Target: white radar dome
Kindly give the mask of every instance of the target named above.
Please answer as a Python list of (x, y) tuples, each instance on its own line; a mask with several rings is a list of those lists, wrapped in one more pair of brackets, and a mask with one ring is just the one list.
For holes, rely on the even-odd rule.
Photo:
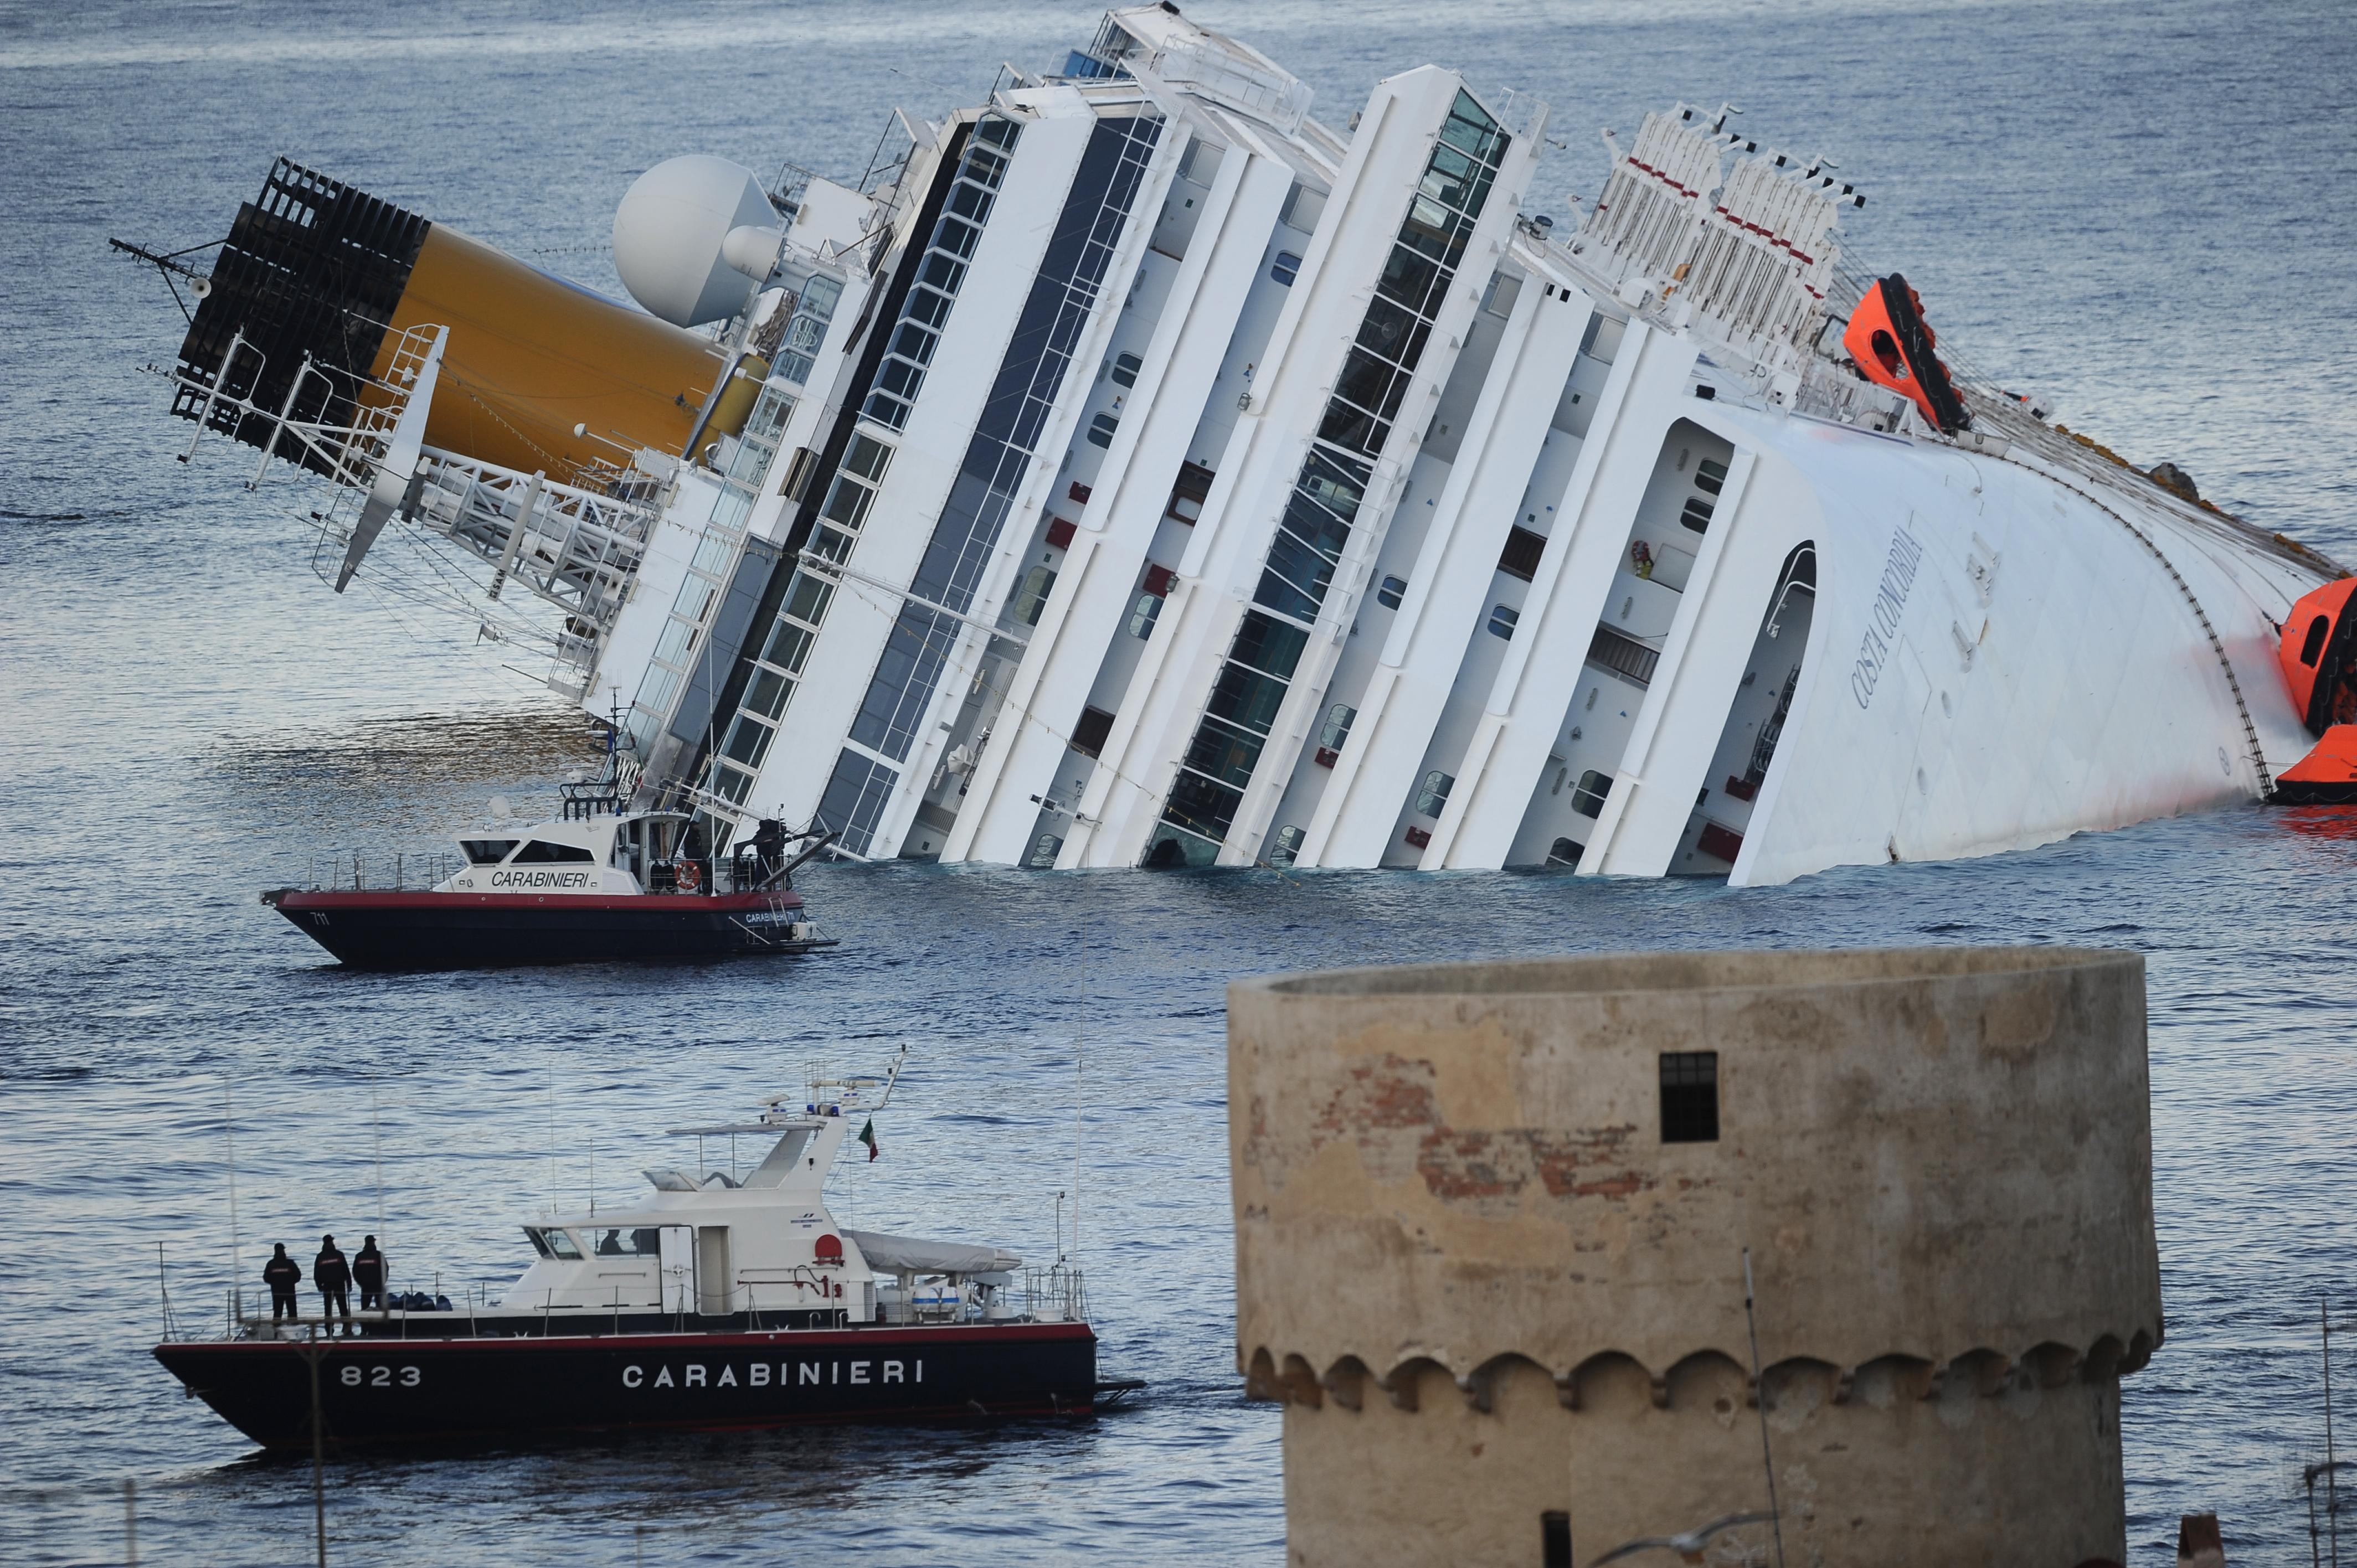
[(731, 264), (723, 249), (731, 231), (748, 226), (773, 227), (781, 221), (752, 170), (711, 155), (691, 155), (670, 159), (646, 171), (633, 183), (617, 209), (613, 232), (614, 261), (619, 276), (632, 296), (653, 315), (683, 328), (726, 318), (743, 307), (760, 280)]

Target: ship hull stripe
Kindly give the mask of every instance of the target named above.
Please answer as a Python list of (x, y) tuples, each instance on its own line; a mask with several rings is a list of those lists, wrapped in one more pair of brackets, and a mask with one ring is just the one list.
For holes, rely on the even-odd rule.
[[(813, 1333), (330, 1341), (320, 1345), (319, 1391), (325, 1437), (337, 1444), (452, 1442), (633, 1430), (737, 1430), (813, 1423), (922, 1423), (1090, 1412), (1096, 1390), (1095, 1336), (1085, 1325), (1007, 1325), (985, 1327)], [(307, 1447), (310, 1443), (310, 1374), (302, 1343), (284, 1341), (158, 1345), (156, 1358), (233, 1426), (266, 1448)]]

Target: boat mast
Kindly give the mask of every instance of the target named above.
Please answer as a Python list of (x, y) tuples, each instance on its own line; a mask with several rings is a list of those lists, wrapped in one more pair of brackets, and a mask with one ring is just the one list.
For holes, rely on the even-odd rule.
[(233, 1316), (242, 1317), (242, 1270), (240, 1243), (233, 1133), (232, 1081), (226, 1074), (223, 1079), (224, 1112), (224, 1135), (227, 1153), (232, 1308)]

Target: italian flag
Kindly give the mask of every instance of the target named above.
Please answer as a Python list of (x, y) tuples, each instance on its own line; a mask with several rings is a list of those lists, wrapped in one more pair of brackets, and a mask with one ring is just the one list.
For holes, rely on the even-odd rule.
[(866, 1122), (858, 1134), (856, 1140), (867, 1145), (869, 1159), (871, 1163), (880, 1155), (880, 1145), (876, 1133), (871, 1117)]

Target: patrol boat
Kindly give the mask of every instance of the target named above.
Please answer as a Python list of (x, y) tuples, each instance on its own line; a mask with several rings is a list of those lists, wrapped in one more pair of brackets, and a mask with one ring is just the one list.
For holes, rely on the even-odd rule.
[(820, 932), (790, 877), (832, 837), (824, 832), (792, 832), (776, 820), (760, 821), (728, 857), (714, 856), (688, 812), (626, 810), (626, 777), (615, 757), (600, 779), (564, 784), (561, 817), (520, 828), (510, 822), (459, 837), (457, 869), (424, 887), (406, 887), (406, 860), (398, 861), (393, 886), (369, 888), (361, 860), (350, 862), (350, 886), (267, 889), (261, 898), (349, 966), (369, 969), (448, 969), (655, 958), (714, 958), (740, 953), (803, 953), (837, 945)]
[[(646, 1171), (650, 1188), (637, 1204), (548, 1214), (522, 1227), (534, 1258), (499, 1299), (420, 1311), (425, 1297), (396, 1293), (393, 1309), (360, 1314), (339, 1338), (317, 1317), (281, 1323), (232, 1307), (233, 1329), (219, 1339), (167, 1337), (154, 1355), (188, 1391), (265, 1448), (335, 1444), (437, 1443), (637, 1429), (716, 1430), (847, 1422), (920, 1422), (1090, 1414), (1144, 1385), (1100, 1379), (1081, 1271), (1065, 1264), (1027, 1269), (1019, 1254), (994, 1245), (922, 1240), (842, 1227), (829, 1209), (823, 1188), (851, 1129), (888, 1104), (898, 1064), (887, 1079), (813, 1079), (805, 1093), (770, 1099), (753, 1120), (671, 1130), (697, 1141), (694, 1165)], [(751, 1168), (705, 1161), (751, 1138), (770, 1141)]]

